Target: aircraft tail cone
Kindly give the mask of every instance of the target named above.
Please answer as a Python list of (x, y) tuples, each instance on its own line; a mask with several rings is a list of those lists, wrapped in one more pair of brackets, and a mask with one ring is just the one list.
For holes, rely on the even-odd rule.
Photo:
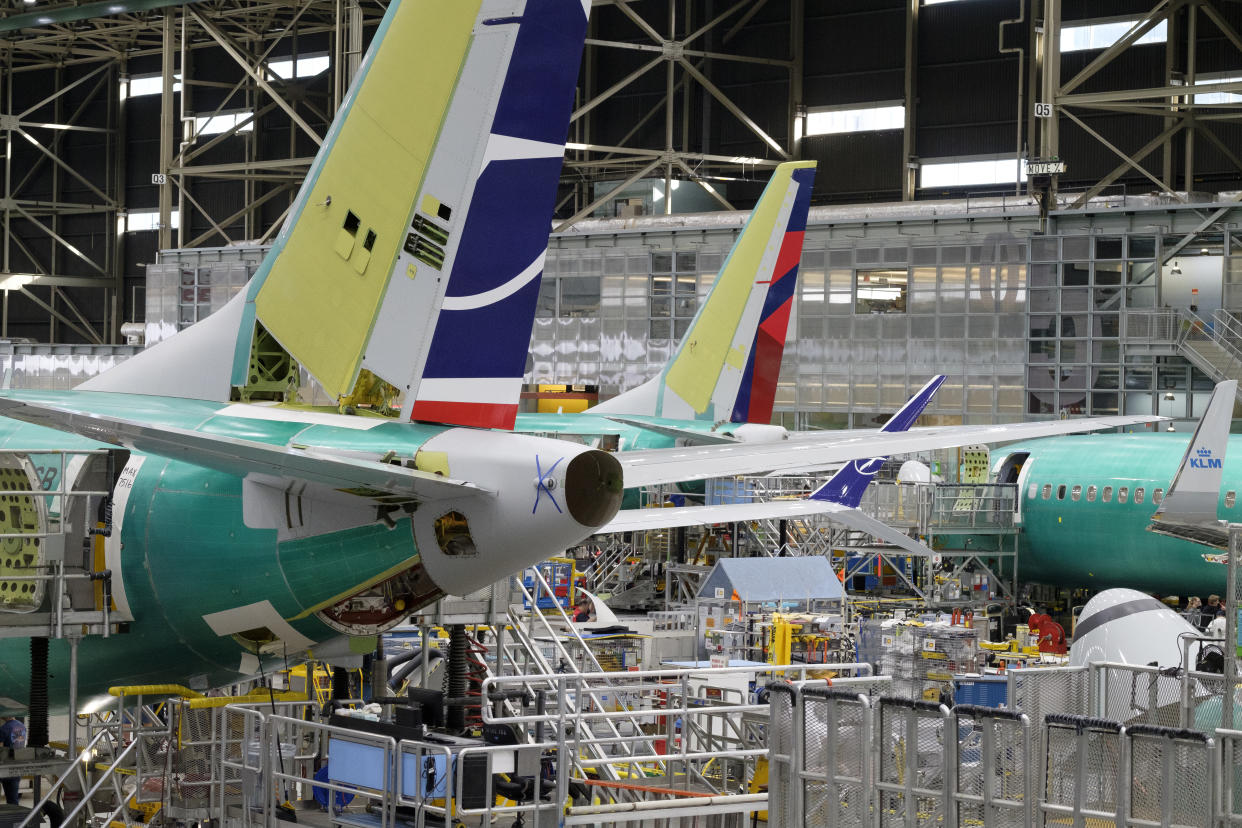
[(612, 455), (604, 451), (592, 450), (574, 457), (567, 466), (565, 482), (567, 507), (572, 517), (584, 526), (598, 527), (607, 523), (619, 510), (623, 494), (623, 472), (619, 461)]

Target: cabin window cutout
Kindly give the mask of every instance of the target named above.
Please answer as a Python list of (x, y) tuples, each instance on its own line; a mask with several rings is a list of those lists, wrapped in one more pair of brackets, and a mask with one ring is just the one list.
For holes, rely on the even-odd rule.
[(1032, 500), (1036, 499), (1038, 488), (1038, 484), (1031, 484), (1028, 489), (1028, 493), (1027, 497)]
[(1113, 493), (1113, 487), (1109, 486), (1105, 486), (1102, 492), (1102, 502), (1107, 503), (1111, 502)]
[(451, 217), (452, 211), (450, 207), (442, 203), (437, 207), (437, 216), (444, 221), (449, 221)]
[(1097, 486), (1093, 485), (1089, 485), (1087, 491), (1087, 502), (1095, 502), (1097, 495)]
[(1152, 500), (1152, 504), (1159, 504), (1163, 501), (1164, 489), (1158, 488), (1153, 491)]
[(1139, 504), (1143, 503), (1144, 499), (1144, 491), (1145, 491), (1143, 487), (1139, 487), (1134, 490), (1134, 496), (1133, 501), (1135, 504)]
[(441, 550), (446, 556), (455, 557), (477, 557), (477, 549), (471, 536), (466, 516), (453, 510), (435, 519), (435, 532), (438, 544)]
[(374, 231), (368, 230), (363, 243), (363, 248), (368, 252), (372, 251), (375, 242), (377, 237)]
[(1056, 499), (1062, 501), (1065, 499), (1066, 489), (1066, 484), (1060, 484), (1057, 488)]
[(1117, 501), (1119, 504), (1123, 504), (1127, 502), (1129, 491), (1128, 487), (1119, 487)]
[(1050, 497), (1051, 493), (1051, 484), (1044, 484), (1042, 488), (1042, 499), (1047, 501)]
[(1077, 502), (1081, 499), (1082, 491), (1082, 485), (1076, 485), (1072, 487), (1071, 494), (1071, 501)]
[(351, 235), (356, 236), (360, 226), (360, 219), (351, 211), (347, 211), (342, 228)]
[(1233, 508), (1236, 501), (1236, 491), (1227, 491), (1224, 500), (1224, 504), (1226, 508)]

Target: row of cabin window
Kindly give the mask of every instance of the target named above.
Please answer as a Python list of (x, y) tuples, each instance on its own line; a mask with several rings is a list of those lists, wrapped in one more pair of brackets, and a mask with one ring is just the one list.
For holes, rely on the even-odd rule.
[[(1130, 492), (1129, 487), (1122, 486), (1116, 490), (1117, 502), (1123, 504), (1127, 502)], [(1104, 486), (1100, 498), (1101, 502), (1107, 503), (1112, 501), (1115, 488), (1111, 486)], [(1133, 492), (1133, 503), (1138, 504), (1144, 503), (1145, 491), (1144, 487), (1136, 487)], [(1095, 502), (1098, 491), (1097, 485), (1088, 485), (1086, 492), (1086, 502)], [(1081, 500), (1083, 487), (1075, 484), (1070, 490), (1070, 499), (1075, 502)], [(1233, 508), (1236, 501), (1236, 491), (1227, 491), (1225, 497), (1225, 508)], [(1152, 504), (1160, 504), (1163, 498), (1164, 488), (1155, 488), (1152, 493)], [(1041, 499), (1048, 500), (1052, 495), (1052, 484), (1044, 484), (1040, 493)], [(1056, 487), (1056, 500), (1065, 500), (1066, 484), (1061, 484)], [(1037, 484), (1031, 484), (1028, 490), (1028, 499), (1036, 499)]]

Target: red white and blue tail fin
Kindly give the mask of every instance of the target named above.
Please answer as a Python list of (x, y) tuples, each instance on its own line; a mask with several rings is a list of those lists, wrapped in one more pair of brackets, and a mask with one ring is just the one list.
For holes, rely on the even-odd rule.
[(815, 162), (789, 162), (778, 166), (676, 352), (657, 377), (592, 409), (599, 413), (740, 422), (770, 423), (802, 249), (815, 171)]

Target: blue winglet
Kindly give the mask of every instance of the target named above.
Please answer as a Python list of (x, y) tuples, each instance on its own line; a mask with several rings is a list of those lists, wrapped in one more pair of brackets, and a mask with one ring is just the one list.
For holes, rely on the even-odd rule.
[[(810, 495), (810, 499), (832, 502), (856, 509), (867, 486), (882, 467), (888, 456), (852, 460), (843, 466), (822, 486)], [(945, 379), (946, 375), (938, 375), (931, 380), (879, 429), (883, 432), (903, 432), (908, 430), (919, 417)]]

